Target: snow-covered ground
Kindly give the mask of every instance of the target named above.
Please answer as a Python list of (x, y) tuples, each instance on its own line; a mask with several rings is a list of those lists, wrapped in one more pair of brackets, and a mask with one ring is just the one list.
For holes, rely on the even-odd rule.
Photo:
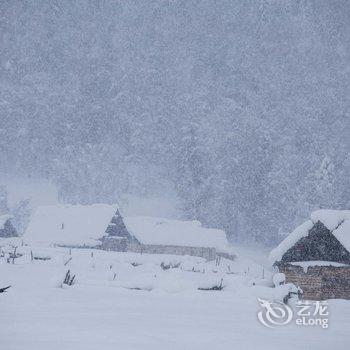
[[(239, 349), (348, 349), (350, 341), (350, 301), (334, 300), (329, 302), (329, 328), (325, 329), (318, 326), (298, 326), (293, 323), (273, 329), (266, 328), (258, 321), (257, 314), (261, 309), (257, 298), (280, 299), (283, 294), (280, 289), (272, 287), (271, 271), (250, 259), (248, 253), (244, 254), (247, 258), (239, 258), (234, 262), (222, 259), (218, 267), (215, 261), (209, 263), (200, 258), (175, 256), (108, 252), (96, 250), (71, 249), (71, 256), (68, 249), (28, 247), (24, 246), (17, 249), (24, 256), (16, 259), (14, 264), (6, 262), (7, 253), (13, 248), (3, 247), (5, 257), (0, 258), (0, 287), (13, 286), (5, 293), (0, 294), (0, 349), (36, 350), (47, 349), (83, 350), (92, 349)], [(62, 285), (62, 281), (68, 268), (76, 277), (76, 282), (73, 286)], [(221, 281), (224, 289), (220, 291), (206, 291), (197, 289), (220, 285)], [(34, 257), (50, 257), (50, 260), (31, 260), (31, 249)]]

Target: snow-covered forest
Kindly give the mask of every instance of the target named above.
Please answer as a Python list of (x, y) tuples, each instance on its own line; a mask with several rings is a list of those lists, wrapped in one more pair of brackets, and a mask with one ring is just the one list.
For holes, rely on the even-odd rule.
[(199, 220), (208, 226), (224, 229), (232, 241), (249, 242), (256, 241), (268, 245), (275, 244), (284, 232), (289, 232), (315, 209), (329, 207), (336, 209), (349, 207), (350, 25), (350, 4), (347, 0), (253, 1), (78, 1), (10, 1), (0, 2), (0, 170), (10, 176), (14, 174), (48, 179), (57, 185), (60, 201), (68, 203), (117, 203), (127, 194), (145, 197), (175, 191), (182, 218)]

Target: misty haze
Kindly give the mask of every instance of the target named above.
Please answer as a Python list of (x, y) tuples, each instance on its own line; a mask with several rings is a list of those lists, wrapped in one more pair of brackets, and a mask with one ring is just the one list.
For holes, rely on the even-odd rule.
[(344, 350), (350, 348), (350, 2), (346, 0), (99, 0), (0, 0), (0, 348), (6, 350), (212, 349), (315, 350)]

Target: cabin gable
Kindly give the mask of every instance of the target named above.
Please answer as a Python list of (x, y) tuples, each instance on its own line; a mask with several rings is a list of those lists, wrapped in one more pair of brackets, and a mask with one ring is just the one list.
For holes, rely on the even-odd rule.
[(120, 210), (116, 210), (115, 214), (112, 218), (105, 232), (109, 237), (116, 237), (123, 238), (129, 242), (131, 242), (135, 240), (135, 239), (129, 232), (127, 228), (119, 211)]
[(307, 236), (302, 238), (283, 254), (281, 261), (284, 262), (311, 261), (330, 261), (350, 264), (350, 254), (325, 225), (318, 220), (310, 230)]

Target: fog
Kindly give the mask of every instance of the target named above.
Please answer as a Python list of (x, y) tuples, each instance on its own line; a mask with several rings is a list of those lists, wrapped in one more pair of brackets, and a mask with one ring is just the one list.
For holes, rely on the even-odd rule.
[(16, 193), (14, 202), (30, 198), (35, 205), (57, 202), (70, 203), (117, 203), (128, 213), (200, 220), (206, 226), (224, 229), (232, 242), (273, 245), (318, 208), (349, 209), (350, 23), (350, 6), (348, 1), (228, 1), (0, 1), (0, 184), (5, 192)]

